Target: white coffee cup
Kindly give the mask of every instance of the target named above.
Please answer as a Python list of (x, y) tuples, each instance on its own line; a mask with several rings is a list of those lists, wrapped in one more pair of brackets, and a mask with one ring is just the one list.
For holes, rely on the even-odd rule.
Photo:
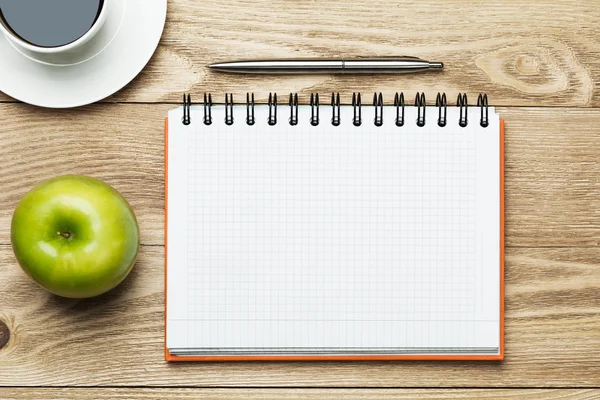
[(0, 31), (13, 43), (17, 46), (32, 52), (47, 54), (52, 54), (65, 53), (79, 48), (93, 38), (101, 29), (106, 19), (108, 13), (109, 1), (104, 1), (101, 9), (93, 25), (85, 34), (78, 39), (62, 46), (52, 47), (41, 47), (27, 42), (14, 34), (8, 27), (4, 25), (4, 21), (0, 18)]

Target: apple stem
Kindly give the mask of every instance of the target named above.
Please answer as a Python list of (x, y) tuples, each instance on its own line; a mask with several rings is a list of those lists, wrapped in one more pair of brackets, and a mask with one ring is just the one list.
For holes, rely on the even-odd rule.
[(58, 235), (64, 237), (62, 238), (69, 239), (71, 237), (71, 233), (69, 232), (57, 232)]

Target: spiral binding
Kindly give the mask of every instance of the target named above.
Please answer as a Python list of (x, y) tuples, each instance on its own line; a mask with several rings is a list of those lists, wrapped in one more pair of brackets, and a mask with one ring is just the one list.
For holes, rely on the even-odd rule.
[(331, 101), (332, 111), (332, 118), (331, 122), (333, 126), (339, 126), (341, 122), (341, 109), (340, 96), (339, 92), (336, 94), (332, 93)]
[(359, 127), (362, 123), (361, 98), (361, 94), (359, 93), (353, 93), (352, 101), (353, 113), (353, 125)]
[(298, 109), (299, 105), (298, 100), (298, 93), (294, 94), (290, 93), (289, 97), (290, 115), (289, 124), (292, 126), (296, 126), (298, 123)]
[(233, 114), (233, 94), (226, 94), (225, 97), (225, 124), (228, 125), (232, 125), (234, 121)]
[(460, 111), (459, 122), (459, 126), (464, 127), (468, 126), (468, 102), (466, 93), (462, 94), (459, 93), (457, 100), (457, 108), (458, 106)]
[(487, 94), (479, 94), (477, 104), (478, 107), (480, 107), (481, 113), (480, 122), (480, 126), (485, 127), (489, 126), (488, 111), (488, 99)]
[(425, 93), (421, 92), (420, 95), (418, 92), (415, 98), (415, 106), (417, 109), (417, 116), (416, 125), (420, 127), (424, 127), (426, 122), (425, 120), (426, 114), (426, 104)]
[(436, 105), (438, 108), (438, 126), (443, 127), (445, 127), (447, 123), (447, 101), (446, 94), (444, 93), (442, 94), (438, 93), (437, 96), (436, 101)]
[(191, 120), (190, 109), (192, 104), (191, 100), (191, 96), (189, 93), (186, 97), (185, 93), (183, 96), (183, 112), (182, 123), (186, 126), (191, 124)]
[(383, 97), (382, 93), (376, 94), (378, 93), (375, 93), (373, 99), (373, 104), (375, 113), (374, 121), (374, 125), (377, 127), (381, 127), (383, 124)]
[(318, 93), (316, 94), (311, 94), (310, 100), (311, 114), (310, 124), (313, 126), (317, 126), (319, 123), (319, 95)]
[(269, 95), (268, 102), (269, 112), (268, 121), (268, 125), (272, 126), (276, 125), (277, 121), (277, 96), (276, 92), (275, 94), (270, 93)]
[[(393, 105), (396, 111), (395, 126), (402, 127), (405, 123), (405, 97), (403, 92), (396, 92)], [(416, 94), (415, 101), (417, 112), (416, 125), (420, 127), (426, 126), (426, 103), (425, 92)], [(447, 98), (445, 93), (438, 93), (436, 99), (436, 106), (438, 110), (438, 117), (437, 124), (441, 127), (447, 126)], [(485, 128), (489, 126), (489, 107), (487, 94), (479, 94), (477, 101), (477, 106), (480, 110), (480, 126)], [(373, 101), (374, 113), (374, 125), (378, 127), (383, 125), (384, 102), (382, 93), (374, 93)], [(466, 93), (459, 93), (456, 105), (459, 109), (459, 126), (464, 127), (468, 126), (468, 101)], [(354, 92), (352, 98), (353, 113), (352, 124), (356, 126), (362, 126), (362, 108), (361, 93)], [(309, 105), (311, 109), (310, 125), (317, 126), (320, 122), (320, 114), (319, 93), (311, 93)], [(332, 115), (331, 124), (338, 127), (341, 123), (341, 102), (339, 93), (332, 93), (331, 99)], [(203, 123), (210, 126), (213, 122), (212, 113), (213, 102), (211, 93), (205, 93), (203, 99)], [(277, 124), (277, 112), (278, 106), (276, 93), (270, 93), (268, 99), (268, 123), (271, 127)], [(290, 93), (289, 98), (290, 114), (289, 123), (292, 127), (298, 124), (298, 115), (299, 105), (298, 94)], [(246, 124), (255, 125), (255, 102), (254, 93), (246, 93)], [(234, 101), (233, 94), (225, 93), (225, 124), (234, 125)], [(190, 94), (183, 94), (183, 112), (182, 123), (189, 126), (192, 122), (191, 113), (192, 102)]]
[(247, 125), (251, 126), (255, 124), (255, 115), (254, 111), (255, 104), (254, 97), (254, 93), (251, 94), (247, 93), (246, 96), (246, 111), (247, 115), (246, 120)]
[(394, 102), (394, 106), (396, 109), (396, 117), (395, 122), (396, 126), (401, 127), (404, 125), (405, 106), (404, 93), (400, 93), (400, 96), (397, 92), (395, 95)]
[(211, 125), (212, 123), (212, 98), (211, 94), (206, 94), (205, 92), (204, 97), (204, 101), (203, 105), (204, 109), (204, 116), (203, 121), (205, 125)]

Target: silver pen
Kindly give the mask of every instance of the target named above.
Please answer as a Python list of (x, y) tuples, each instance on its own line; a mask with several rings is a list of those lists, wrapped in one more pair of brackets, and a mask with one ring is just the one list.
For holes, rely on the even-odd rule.
[(288, 59), (266, 60), (251, 60), (216, 63), (207, 66), (211, 69), (224, 72), (239, 73), (272, 74), (318, 74), (325, 73), (344, 74), (359, 73), (363, 74), (384, 73), (411, 73), (443, 68), (443, 62), (429, 62), (416, 57), (404, 56), (396, 57), (363, 57), (352, 59)]

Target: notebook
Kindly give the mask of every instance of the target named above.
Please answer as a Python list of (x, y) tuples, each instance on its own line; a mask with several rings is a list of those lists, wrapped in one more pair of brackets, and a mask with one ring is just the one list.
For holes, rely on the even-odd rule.
[(257, 105), (250, 93), (237, 104), (229, 94), (221, 105), (208, 96), (196, 106), (186, 97), (184, 106), (170, 111), (166, 123), (166, 241), (166, 335), (165, 356), (168, 361), (302, 360), (503, 359), (503, 122), (484, 96), (469, 106), (466, 95), (460, 95), (456, 105), (448, 105), (444, 94), (428, 105), (424, 94), (418, 94), (414, 104), (405, 104), (403, 93), (386, 100), (379, 94), (366, 103), (359, 94), (343, 99), (337, 95), (320, 102), (318, 94), (307, 97), (270, 95), (268, 104)]

